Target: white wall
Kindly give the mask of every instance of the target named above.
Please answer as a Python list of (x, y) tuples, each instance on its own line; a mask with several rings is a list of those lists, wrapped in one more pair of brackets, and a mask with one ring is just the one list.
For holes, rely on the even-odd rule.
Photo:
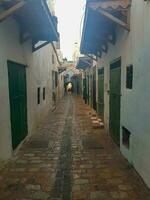
[[(12, 20), (10, 19), (5, 21), (0, 24), (0, 102), (1, 106), (0, 119), (0, 147), (0, 158), (2, 159), (6, 159), (10, 157), (12, 149), (11, 146), (11, 133), (10, 114), (9, 100), (8, 81), (7, 60), (12, 60), (20, 63), (25, 64), (25, 61), (23, 56), (23, 52), (18, 41), (19, 35), (17, 24)], [(11, 36), (10, 38), (10, 34), (11, 32)]]
[[(31, 51), (30, 45), (29, 43), (24, 45), (24, 52), (26, 56), (26, 62), (28, 66), (27, 71), (27, 90), (28, 96), (27, 94), (28, 100), (28, 128), (29, 134), (33, 133), (36, 128), (44, 118), (49, 110), (52, 108), (52, 72), (53, 66), (51, 56), (53, 51), (51, 45), (48, 45), (33, 53)], [(38, 106), (37, 101), (37, 88), (40, 87), (41, 89), (41, 93), (40, 103)], [(47, 99), (43, 100), (43, 89), (45, 86), (46, 94), (46, 98)]]
[[(105, 95), (104, 93), (105, 105), (105, 113), (104, 115), (106, 128), (109, 129), (109, 96), (107, 92), (109, 89), (109, 70), (110, 62), (117, 58), (121, 56), (122, 61), (121, 72), (121, 91), (122, 95), (121, 100), (121, 127), (124, 126), (131, 132), (130, 147), (129, 151), (122, 143), (122, 132), (121, 135), (121, 151), (126, 158), (133, 164), (135, 168), (140, 174), (150, 188), (150, 125), (149, 121), (150, 117), (150, 57), (149, 53), (150, 51), (150, 25), (149, 21), (150, 17), (150, 3), (145, 2), (142, 0), (132, 0), (131, 15), (131, 30), (129, 33), (122, 29), (118, 29), (117, 34), (117, 42), (115, 46), (109, 44), (109, 50), (107, 54), (103, 55), (99, 65), (104, 66), (104, 87)], [(126, 66), (133, 63), (133, 90), (126, 89)]]
[[(12, 152), (11, 137), (10, 109), (9, 100), (8, 77), (7, 64), (7, 59), (18, 63), (27, 65), (26, 71), (27, 83), (27, 97), (28, 119), (28, 134), (30, 135), (35, 132), (36, 128), (42, 121), (47, 113), (50, 108), (51, 110), (52, 102), (52, 70), (54, 67), (52, 64), (52, 58), (51, 60), (53, 50), (51, 45), (48, 45), (39, 50), (32, 54), (31, 42), (29, 41), (23, 45), (20, 45), (19, 40), (19, 29), (17, 23), (13, 19), (9, 18), (0, 24), (0, 102), (1, 106), (0, 119), (0, 130), (1, 128), (0, 137), (0, 159), (7, 159), (11, 156)], [(37, 105), (37, 88), (41, 86), (41, 101), (40, 105)], [(47, 100), (43, 101), (42, 96), (42, 91), (44, 86), (46, 89), (46, 99)]]

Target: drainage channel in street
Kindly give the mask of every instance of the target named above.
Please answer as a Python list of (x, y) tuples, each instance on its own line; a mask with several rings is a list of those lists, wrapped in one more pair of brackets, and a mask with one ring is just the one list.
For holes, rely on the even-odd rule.
[(72, 144), (71, 140), (72, 130), (72, 116), (73, 112), (72, 111), (71, 101), (70, 99), (68, 107), (69, 106), (66, 118), (66, 120), (63, 132), (62, 133), (62, 140), (60, 146), (60, 152), (57, 170), (56, 174), (55, 181), (51, 195), (52, 199), (55, 199), (60, 200), (58, 199), (65, 200), (71, 200), (72, 182), (72, 174), (71, 170), (72, 164)]

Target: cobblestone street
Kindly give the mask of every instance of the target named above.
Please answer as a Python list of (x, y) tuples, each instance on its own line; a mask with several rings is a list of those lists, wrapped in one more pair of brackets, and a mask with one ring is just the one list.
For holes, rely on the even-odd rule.
[(92, 128), (91, 121), (89, 116), (90, 108), (78, 97), (69, 96), (60, 101), (55, 111), (49, 113), (43, 124), (41, 124), (36, 133), (27, 141), (23, 145), (16, 155), (14, 155), (12, 159), (0, 169), (0, 200), (112, 200), (118, 199), (131, 200), (150, 200), (150, 192), (140, 177), (133, 168), (123, 157), (120, 153), (118, 148), (104, 131), (104, 129), (96, 129)]

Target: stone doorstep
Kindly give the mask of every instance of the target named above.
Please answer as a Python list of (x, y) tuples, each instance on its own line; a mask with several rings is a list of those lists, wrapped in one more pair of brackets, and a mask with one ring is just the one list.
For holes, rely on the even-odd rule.
[(98, 118), (98, 121), (101, 122), (102, 122), (102, 119)]
[(102, 122), (97, 121), (99, 120), (93, 120), (92, 123), (92, 127), (95, 128), (104, 128), (104, 123)]
[(97, 117), (92, 117), (89, 119), (93, 120), (97, 120)]
[(99, 124), (100, 125), (99, 121), (97, 120), (92, 120), (92, 123), (95, 124)]
[(100, 122), (100, 127), (103, 127), (104, 129), (104, 123), (102, 122)]

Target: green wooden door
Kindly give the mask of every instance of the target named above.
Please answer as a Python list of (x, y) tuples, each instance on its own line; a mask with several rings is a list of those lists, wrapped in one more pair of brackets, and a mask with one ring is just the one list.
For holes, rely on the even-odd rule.
[(112, 137), (116, 144), (120, 145), (120, 106), (121, 88), (121, 61), (120, 59), (115, 62), (113, 62), (110, 66), (110, 122), (110, 133)]
[(92, 83), (93, 87), (93, 91), (92, 89), (93, 94), (92, 92), (93, 98), (92, 97), (93, 100), (93, 107), (95, 111), (97, 109), (96, 100), (96, 67), (94, 67), (93, 70), (93, 85)]
[(87, 77), (87, 97), (88, 105), (90, 101), (89, 96), (90, 95), (89, 92), (89, 74)]
[(26, 71), (25, 66), (9, 61), (8, 62), (8, 68), (9, 84), (9, 88), (10, 108), (11, 122), (12, 142), (12, 146), (14, 150), (26, 136), (27, 134), (27, 105), (26, 86)]
[(103, 120), (104, 116), (104, 68), (100, 69), (98, 71), (98, 113)]
[(87, 89), (86, 78), (84, 78), (83, 81), (83, 98), (85, 102), (86, 104), (87, 102)]
[(93, 102), (93, 97), (92, 99), (93, 95), (93, 76), (91, 75), (88, 77), (90, 78), (89, 83), (89, 104), (92, 108)]

